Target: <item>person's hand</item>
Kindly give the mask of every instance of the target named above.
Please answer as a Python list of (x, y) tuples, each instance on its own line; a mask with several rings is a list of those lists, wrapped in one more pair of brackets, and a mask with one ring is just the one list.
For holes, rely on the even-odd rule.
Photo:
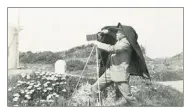
[(96, 46), (98, 46), (99, 42), (97, 40), (90, 42)]
[(102, 33), (107, 34), (109, 31), (106, 29), (101, 30)]

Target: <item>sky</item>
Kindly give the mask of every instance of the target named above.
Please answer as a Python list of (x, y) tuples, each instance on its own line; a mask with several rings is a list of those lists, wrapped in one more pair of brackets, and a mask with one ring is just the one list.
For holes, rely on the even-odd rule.
[(19, 8), (8, 8), (8, 24), (18, 26), (18, 15), (19, 17), (19, 25), (23, 26), (23, 30), (19, 33), (19, 51), (23, 52), (30, 51), (34, 52), (45, 51), (53, 51), (53, 52), (66, 50), (73, 47), (80, 45), (87, 44), (86, 37), (87, 34), (91, 34), (99, 32), (102, 27), (109, 25), (117, 25), (118, 22), (120, 22), (124, 25), (128, 25), (133, 27), (136, 31), (138, 35), (138, 42), (146, 48), (146, 55), (152, 58), (159, 58), (170, 57), (182, 52), (183, 52), (183, 8)]

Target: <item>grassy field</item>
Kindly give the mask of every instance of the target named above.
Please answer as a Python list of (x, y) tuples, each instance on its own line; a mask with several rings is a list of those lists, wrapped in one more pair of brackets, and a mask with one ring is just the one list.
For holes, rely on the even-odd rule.
[[(67, 77), (65, 81), (68, 84), (64, 85), (62, 84), (61, 87), (65, 88), (61, 88), (57, 86), (56, 81), (54, 81), (50, 79), (46, 80), (42, 79), (43, 76), (49, 77), (49, 79), (52, 75), (56, 77), (55, 74), (48, 75), (48, 76), (40, 74), (43, 73), (53, 73), (54, 71), (54, 66), (52, 65), (38, 64), (30, 64), (27, 68), (32, 68), (33, 72), (29, 79), (25, 78), (23, 78), (20, 74), (9, 77), (8, 82), (8, 87), (10, 91), (8, 91), (8, 106), (68, 106), (67, 104), (69, 101), (73, 92), (78, 79), (77, 77)], [(135, 76), (131, 77), (130, 85), (132, 86), (132, 91), (134, 95), (142, 106), (183, 106), (183, 93), (181, 93), (170, 87), (160, 85), (155, 83), (155, 81), (159, 81), (176, 80), (182, 79), (181, 72), (177, 72), (173, 71), (172, 74), (168, 71), (164, 73), (162, 73), (162, 69), (160, 72), (153, 73), (150, 69), (151, 76), (152, 78), (152, 82), (149, 82), (149, 80), (145, 80)], [(113, 103), (116, 103), (118, 97), (116, 95), (115, 90), (113, 86), (107, 88), (107, 90), (102, 92), (103, 104), (104, 102), (103, 106), (131, 106), (129, 105), (125, 105), (121, 104), (117, 105), (113, 105)], [(96, 66), (94, 65), (89, 65), (87, 69), (85, 71), (83, 75), (85, 77), (87, 77), (87, 79), (82, 79), (80, 84), (79, 87), (82, 86), (86, 86), (86, 85), (88, 81), (88, 85), (92, 84), (96, 81), (88, 78), (95, 77), (96, 77)], [(88, 100), (88, 96), (81, 96), (81, 94), (85, 94), (83, 90), (82, 93), (78, 94), (74, 94), (85, 98), (78, 98), (74, 99), (70, 105), (71, 106), (93, 106), (97, 105), (95, 103), (89, 104), (89, 102), (84, 100)], [(71, 74), (78, 75), (80, 74), (81, 70), (76, 70), (78, 71), (68, 71), (67, 73)], [(29, 85), (30, 84), (24, 85), (26, 83), (33, 83), (33, 85), (32, 89), (28, 89)], [(33, 87), (39, 84), (41, 84), (40, 87), (41, 87), (41, 91), (37, 90), (39, 89)], [(20, 95), (18, 100), (16, 102), (15, 99), (16, 99), (14, 95), (18, 93)], [(50, 82), (50, 86), (49, 84), (48, 87), (41, 86), (47, 82)], [(52, 88), (52, 91), (48, 91), (47, 93), (43, 92), (48, 88)], [(30, 95), (26, 95), (26, 91), (31, 93)], [(65, 92), (60, 92), (65, 89), (67, 91)], [(47, 96), (51, 97), (51, 98), (47, 100)], [(30, 96), (30, 99), (26, 97), (25, 96)], [(38, 95), (38, 93), (42, 94), (43, 95)], [(62, 80), (57, 81), (62, 82)], [(19, 82), (22, 81), (22, 83)], [(57, 93), (57, 98), (56, 96)]]
[[(11, 76), (8, 76), (8, 106), (97, 106), (94, 98), (91, 98), (88, 94), (89, 89), (91, 84), (95, 82), (96, 75), (95, 52), (91, 58), (89, 63), (83, 74), (83, 77), (79, 84), (77, 92), (75, 92), (73, 96), (72, 94), (79, 78), (73, 76), (69, 76), (64, 79), (63, 76), (59, 76), (54, 73), (54, 61), (63, 58), (67, 63), (67, 74), (80, 75), (88, 56), (89, 56), (92, 47), (82, 46), (83, 47), (74, 48), (66, 52), (62, 52), (56, 53), (48, 52), (32, 53), (30, 52), (24, 53), (20, 56), (21, 60), (27, 68), (33, 70), (32, 74), (19, 74)], [(140, 77), (132, 76), (130, 82), (132, 94), (137, 98), (138, 102), (142, 106), (160, 106), (183, 107), (183, 93), (180, 92), (170, 87), (161, 85), (155, 82), (164, 81), (175, 81), (184, 79), (183, 74), (183, 53), (182, 53), (170, 58), (158, 59), (152, 59), (145, 56), (146, 62), (152, 81), (141, 79)], [(131, 106), (126, 104), (116, 104), (121, 97), (121, 94), (119, 94), (113, 85), (101, 92), (102, 102), (102, 106)], [(71, 100), (71, 103), (68, 102)]]

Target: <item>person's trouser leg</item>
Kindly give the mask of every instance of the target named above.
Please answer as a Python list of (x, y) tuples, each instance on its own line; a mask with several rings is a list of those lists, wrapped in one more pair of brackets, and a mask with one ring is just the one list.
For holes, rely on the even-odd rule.
[(105, 73), (106, 69), (106, 67), (105, 66), (101, 66), (99, 69), (99, 77), (100, 77)]
[(127, 103), (133, 106), (139, 106), (139, 105), (135, 97), (132, 96), (134, 95), (132, 95), (129, 83), (129, 81), (124, 81), (126, 82), (118, 82), (116, 83), (118, 87), (124, 98), (125, 98)]
[(132, 96), (130, 89), (129, 82), (127, 81), (123, 82), (116, 82), (116, 84), (118, 87), (120, 91), (125, 98)]
[(98, 80), (99, 82), (99, 86), (100, 90), (104, 89), (105, 88), (112, 83), (110, 72), (108, 69), (97, 81), (93, 84), (91, 88), (92, 88), (92, 91), (98, 93)]

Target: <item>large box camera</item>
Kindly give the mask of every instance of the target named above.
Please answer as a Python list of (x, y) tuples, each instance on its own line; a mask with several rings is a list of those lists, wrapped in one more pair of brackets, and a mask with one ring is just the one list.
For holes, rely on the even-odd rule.
[(96, 34), (88, 34), (90, 35), (86, 35), (86, 37), (87, 41), (91, 41), (96, 40), (98, 39), (98, 35)]
[(101, 36), (103, 36), (104, 33), (100, 32), (96, 33), (98, 34), (92, 34), (86, 35), (87, 42), (88, 41), (98, 40)]

